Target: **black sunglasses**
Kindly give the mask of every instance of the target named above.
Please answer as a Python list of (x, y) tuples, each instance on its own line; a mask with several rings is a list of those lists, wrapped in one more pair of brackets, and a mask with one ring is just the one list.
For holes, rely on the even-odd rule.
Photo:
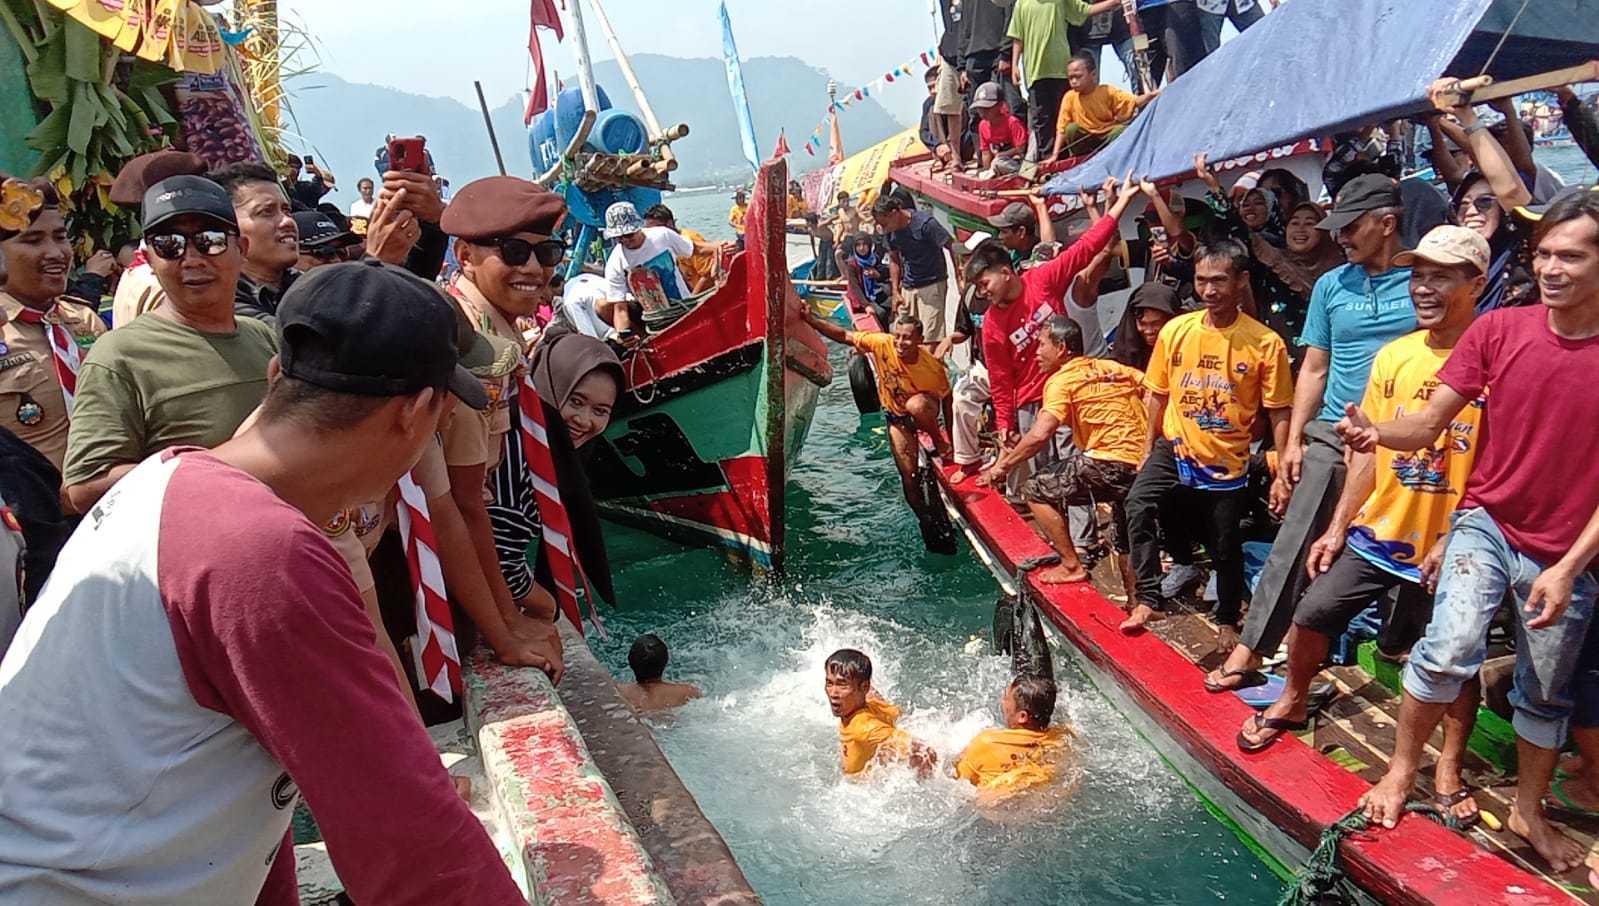
[(223, 254), (228, 248), (231, 232), (223, 229), (206, 229), (189, 233), (169, 232), (145, 236), (145, 243), (156, 256), (165, 260), (178, 260), (183, 258), (190, 243), (202, 256), (211, 257)]
[(565, 257), (566, 245), (563, 240), (554, 238), (533, 242), (518, 238), (511, 237), (486, 240), (482, 244), (497, 248), (499, 255), (508, 266), (518, 267), (526, 264), (530, 258), (535, 258), (542, 267), (554, 267)]
[(1457, 210), (1463, 210), (1469, 206), (1475, 209), (1478, 213), (1485, 214), (1498, 204), (1497, 198), (1492, 195), (1483, 195), (1468, 199), (1462, 199), (1456, 206)]

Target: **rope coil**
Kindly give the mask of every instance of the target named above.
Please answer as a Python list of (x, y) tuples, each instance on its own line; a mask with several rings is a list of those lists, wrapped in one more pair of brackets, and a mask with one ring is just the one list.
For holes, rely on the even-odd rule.
[[(1317, 845), (1278, 901), (1278, 906), (1354, 906), (1371, 901), (1345, 874), (1338, 864), (1338, 847), (1348, 836), (1366, 831), (1371, 826), (1360, 805), (1324, 830)], [(1451, 830), (1461, 832), (1465, 829), (1452, 813), (1425, 802), (1408, 802), (1405, 807), (1406, 812), (1421, 815)]]

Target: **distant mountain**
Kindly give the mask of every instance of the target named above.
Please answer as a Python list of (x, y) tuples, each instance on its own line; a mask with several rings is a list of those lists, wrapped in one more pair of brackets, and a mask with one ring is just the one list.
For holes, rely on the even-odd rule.
[[(425, 136), (438, 168), (456, 188), (476, 178), (498, 172), (480, 112), (453, 99), (416, 95), (381, 86), (348, 82), (330, 73), (313, 73), (290, 82), (295, 131), (315, 158), (320, 153), (338, 178), (340, 191), (334, 198), (343, 204), (353, 201), (355, 180), (374, 173), (372, 155), (387, 133)], [(674, 180), (682, 187), (745, 179), (750, 171), (743, 157), (722, 61), (711, 59), (683, 59), (643, 53), (632, 58), (633, 66), (663, 126), (687, 122), (692, 133), (673, 145), (681, 165)], [(781, 127), (794, 151), (788, 159), (796, 174), (819, 166), (826, 158), (807, 156), (801, 146), (825, 111), (827, 74), (792, 57), (747, 59), (742, 67), (761, 153), (768, 155)], [(512, 98), (490, 112), (508, 171), (526, 176), (532, 170), (520, 98)], [(853, 105), (841, 122), (847, 150), (858, 150), (904, 129), (875, 99)], [(598, 61), (594, 75), (615, 106), (637, 114), (638, 108), (614, 60)]]

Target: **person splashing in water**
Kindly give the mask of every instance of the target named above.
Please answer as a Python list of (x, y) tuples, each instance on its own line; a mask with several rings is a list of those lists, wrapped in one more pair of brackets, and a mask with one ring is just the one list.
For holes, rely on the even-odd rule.
[(876, 695), (871, 688), (872, 662), (866, 655), (854, 649), (842, 649), (830, 655), (824, 663), (825, 690), (833, 715), (840, 719), (841, 762), (845, 776), (862, 774), (873, 763), (903, 761), (914, 768), (921, 779), (929, 776), (937, 760), (937, 752), (896, 726), (900, 710)]
[(666, 711), (701, 697), (701, 690), (691, 684), (665, 681), (663, 677), (669, 658), (668, 648), (660, 636), (650, 633), (639, 637), (629, 650), (628, 663), (634, 674), (636, 683), (619, 685), (618, 692), (639, 713)]
[(1021, 675), (1012, 680), (1001, 697), (1001, 711), (1005, 726), (980, 731), (957, 758), (953, 768), (955, 777), (973, 784), (981, 790), (1009, 794), (1051, 783), (1059, 778), (1062, 764), (1076, 735), (1071, 727), (1064, 724), (1051, 725), (1057, 697), (1056, 683), (1048, 677)]

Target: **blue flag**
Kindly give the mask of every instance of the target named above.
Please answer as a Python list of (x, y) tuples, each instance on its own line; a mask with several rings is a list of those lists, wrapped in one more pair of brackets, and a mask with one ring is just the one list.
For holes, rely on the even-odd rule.
[(723, 51), (727, 71), (729, 87), (740, 131), (744, 155), (754, 169), (758, 170), (760, 161), (750, 109), (744, 85), (739, 57), (727, 8), (724, 1), (719, 10), (723, 33)]

